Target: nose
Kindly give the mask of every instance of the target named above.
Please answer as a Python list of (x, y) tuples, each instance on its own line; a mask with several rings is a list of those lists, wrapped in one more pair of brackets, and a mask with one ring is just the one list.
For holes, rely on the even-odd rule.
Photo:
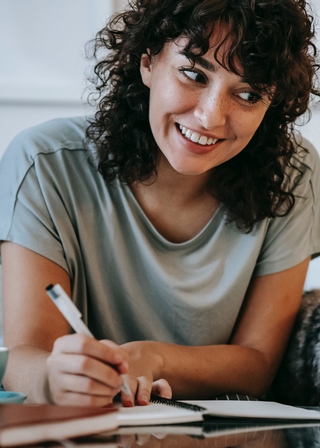
[(226, 124), (228, 113), (228, 102), (226, 96), (220, 91), (216, 91), (209, 93), (206, 89), (199, 97), (196, 105), (194, 111), (194, 116), (200, 121), (202, 126), (207, 130), (211, 130)]

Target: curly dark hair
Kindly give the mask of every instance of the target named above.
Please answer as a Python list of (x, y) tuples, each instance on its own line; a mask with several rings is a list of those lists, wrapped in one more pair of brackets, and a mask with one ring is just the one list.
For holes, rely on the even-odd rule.
[[(291, 210), (295, 202), (294, 194), (286, 186), (286, 167), (291, 166), (295, 151), (304, 151), (295, 141), (293, 125), (297, 118), (307, 111), (311, 94), (320, 95), (315, 85), (316, 73), (319, 67), (316, 62), (317, 50), (313, 42), (314, 34), (314, 20), (311, 16), (309, 6), (304, 0), (132, 0), (129, 9), (115, 15), (94, 38), (91, 56), (96, 60), (93, 79), (95, 91), (88, 98), (97, 102), (97, 110), (87, 129), (87, 136), (97, 147), (100, 172), (106, 181), (119, 180), (129, 184), (135, 181), (145, 181), (156, 173), (159, 156), (159, 151), (152, 134), (149, 123), (149, 90), (142, 82), (140, 72), (140, 59), (143, 54), (148, 54), (150, 58), (159, 53), (166, 43), (182, 35), (187, 36), (186, 55), (193, 62), (195, 54), (205, 55), (209, 48), (209, 39), (217, 26), (228, 30), (227, 36), (230, 52), (222, 60), (218, 60), (218, 50), (215, 56), (220, 64), (238, 75), (239, 62), (243, 71), (241, 75), (255, 90), (265, 93), (273, 89), (272, 102), (260, 126), (247, 146), (238, 155), (213, 169), (208, 186), (210, 193), (224, 204), (230, 220), (235, 220), (238, 227), (248, 231), (252, 230), (254, 223), (267, 217), (283, 216)], [(218, 48), (224, 43), (221, 36)]]

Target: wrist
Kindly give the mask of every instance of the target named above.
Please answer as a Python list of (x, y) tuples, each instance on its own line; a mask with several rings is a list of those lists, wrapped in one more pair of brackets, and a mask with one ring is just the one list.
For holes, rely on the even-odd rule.
[(154, 380), (162, 379), (163, 378), (164, 370), (165, 360), (164, 356), (162, 352), (162, 343), (151, 341), (145, 342), (148, 346), (147, 350), (148, 352), (148, 356), (151, 356), (152, 358), (153, 374)]
[(152, 372), (152, 381), (162, 378), (162, 374), (164, 366), (164, 359), (161, 348), (161, 343), (153, 341), (136, 341), (130, 342), (121, 346), (128, 352), (128, 360), (130, 373), (135, 376), (139, 376), (147, 371)]

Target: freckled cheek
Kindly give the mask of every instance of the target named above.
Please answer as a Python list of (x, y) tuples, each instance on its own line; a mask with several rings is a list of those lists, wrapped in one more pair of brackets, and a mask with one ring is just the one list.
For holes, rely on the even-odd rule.
[(245, 138), (250, 138), (253, 136), (260, 125), (263, 118), (264, 117), (247, 117), (247, 118), (240, 115), (239, 115), (237, 120), (232, 123), (234, 123), (234, 127), (233, 128), (239, 136), (241, 136)]

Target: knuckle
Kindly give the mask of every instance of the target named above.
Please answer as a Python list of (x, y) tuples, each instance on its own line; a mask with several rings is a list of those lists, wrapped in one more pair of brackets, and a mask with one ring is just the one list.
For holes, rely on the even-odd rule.
[(80, 356), (78, 359), (78, 370), (81, 372), (85, 372), (89, 370), (91, 362), (92, 362), (90, 358), (86, 356)]
[(91, 341), (89, 338), (83, 335), (77, 334), (77, 344), (80, 351), (81, 352), (86, 352)]
[(92, 378), (84, 377), (83, 377), (81, 381), (81, 390), (84, 392), (89, 394), (94, 392), (96, 388), (96, 383)]
[(144, 377), (143, 378), (142, 376), (137, 378), (138, 388), (141, 393), (150, 393), (151, 391), (152, 386), (151, 381), (150, 381)]
[(53, 347), (53, 351), (61, 351), (64, 345), (64, 337), (61, 337), (57, 338), (54, 342)]

